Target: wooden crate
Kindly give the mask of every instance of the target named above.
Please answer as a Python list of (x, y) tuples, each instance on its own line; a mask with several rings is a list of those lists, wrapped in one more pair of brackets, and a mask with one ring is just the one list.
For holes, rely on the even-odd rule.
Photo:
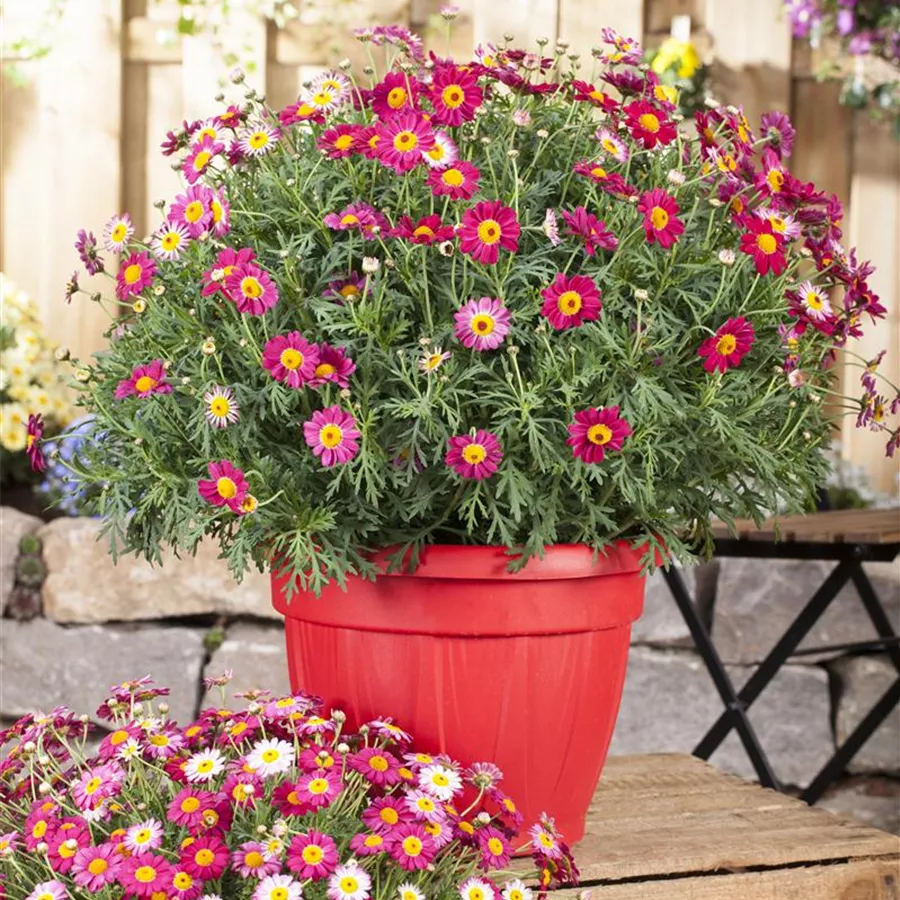
[(658, 754), (609, 759), (589, 815), (587, 835), (575, 851), (582, 873), (581, 891), (561, 891), (550, 896), (558, 900), (573, 899), (586, 889), (594, 900), (898, 900), (900, 896), (900, 839), (721, 772), (701, 760), (686, 755)]

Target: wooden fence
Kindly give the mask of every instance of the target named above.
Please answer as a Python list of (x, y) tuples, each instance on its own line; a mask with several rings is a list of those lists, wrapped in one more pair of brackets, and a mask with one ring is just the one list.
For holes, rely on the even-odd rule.
[[(45, 61), (20, 64), (28, 78), (24, 86), (2, 78), (2, 199), (0, 203), (0, 267), (40, 302), (51, 334), (82, 355), (98, 345), (106, 313), (87, 302), (66, 310), (62, 303), (63, 287), (76, 262), (71, 244), (77, 228), (88, 227), (98, 232), (111, 212), (129, 209), (141, 234), (157, 223), (156, 200), (172, 197), (179, 179), (157, 148), (166, 131), (184, 119), (205, 116), (213, 109), (223, 70), (208, 39), (186, 36), (173, 44), (157, 41), (160, 26), (173, 19), (173, 0), (69, 0), (64, 20)], [(742, 102), (752, 122), (769, 107), (790, 112), (798, 131), (791, 167), (796, 174), (840, 195), (848, 205), (847, 242), (879, 263), (873, 286), (890, 310), (889, 320), (859, 350), (865, 356), (889, 346), (887, 374), (900, 383), (900, 146), (885, 127), (838, 104), (838, 86), (815, 81), (809, 50), (792, 43), (780, 0), (456, 0), (462, 14), (454, 25), (453, 51), (466, 56), (474, 43), (513, 34), (520, 46), (542, 37), (567, 40), (574, 51), (587, 53), (606, 24), (653, 47), (666, 36), (674, 15), (690, 15), (694, 39), (711, 60), (714, 94), (724, 102)], [(276, 107), (292, 101), (307, 78), (321, 67), (356, 52), (358, 45), (333, 25), (293, 24), (283, 31), (261, 21), (235, 22), (258, 67), (253, 79)], [(441, 52), (439, 0), (359, 0), (349, 11), (354, 24), (398, 22), (411, 25)], [(875, 487), (896, 491), (897, 464), (884, 459), (882, 436), (854, 430), (849, 421), (842, 438), (842, 456), (867, 467)]]

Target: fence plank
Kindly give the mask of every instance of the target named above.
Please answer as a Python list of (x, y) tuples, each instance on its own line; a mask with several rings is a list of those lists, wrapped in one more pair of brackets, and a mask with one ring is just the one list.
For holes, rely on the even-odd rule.
[(535, 40), (539, 38), (547, 38), (552, 46), (557, 37), (557, 0), (514, 0), (506, 3), (490, 2), (490, 0), (480, 0), (475, 4), (473, 20), (475, 42), (501, 42), (505, 33), (514, 35), (514, 46), (536, 51)]
[(581, 54), (583, 70), (588, 74), (591, 69), (589, 57), (591, 47), (600, 43), (602, 27), (611, 27), (624, 36), (641, 41), (643, 37), (643, 0), (559, 0), (559, 36), (570, 43), (571, 51)]

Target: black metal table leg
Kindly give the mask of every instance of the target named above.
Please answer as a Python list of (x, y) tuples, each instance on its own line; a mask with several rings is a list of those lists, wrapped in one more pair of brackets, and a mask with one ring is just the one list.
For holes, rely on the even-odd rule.
[[(860, 567), (858, 562), (842, 561), (837, 565), (746, 683), (737, 694), (737, 699), (745, 709), (751, 705), (815, 624), (851, 576), (855, 567)], [(694, 755), (708, 759), (725, 738), (734, 725), (730, 711), (722, 714), (694, 749)]]
[(728, 722), (729, 728), (735, 727), (762, 784), (780, 791), (780, 786), (777, 779), (746, 712), (746, 705), (739, 698), (705, 626), (698, 614), (697, 610), (677, 569), (671, 567), (663, 570), (664, 577), (690, 631), (696, 647), (704, 661), (719, 694), (727, 709), (721, 718)]
[(817, 802), (830, 784), (841, 775), (846, 766), (864, 744), (900, 701), (900, 677), (898, 677), (872, 709), (820, 771), (801, 795), (801, 799), (810, 804)]
[[(867, 612), (879, 637), (886, 639), (895, 639), (897, 635), (863, 567), (859, 564), (854, 569), (851, 577)], [(884, 650), (890, 657), (896, 668), (900, 673), (900, 648), (895, 645), (887, 645)]]

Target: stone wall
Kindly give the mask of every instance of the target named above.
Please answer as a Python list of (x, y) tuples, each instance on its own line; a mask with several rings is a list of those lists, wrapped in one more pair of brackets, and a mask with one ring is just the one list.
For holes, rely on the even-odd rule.
[[(172, 714), (186, 721), (206, 702), (217, 702), (218, 692), (205, 698), (201, 678), (234, 669), (233, 691), (262, 686), (281, 692), (288, 689), (282, 625), (270, 603), (268, 578), (252, 572), (237, 586), (211, 547), (203, 548), (196, 558), (167, 560), (161, 568), (127, 556), (113, 566), (95, 520), (62, 518), (47, 524), (6, 507), (0, 509), (0, 720), (7, 721), (31, 710), (64, 703), (80, 711), (93, 711), (111, 684), (149, 673), (172, 689)], [(644, 617), (635, 625), (623, 703), (611, 752), (690, 751), (723, 708), (660, 574), (649, 580)], [(884, 656), (842, 657), (822, 652), (785, 666), (750, 710), (750, 716), (779, 776), (789, 785), (803, 786), (832, 753), (836, 742), (852, 730), (897, 674)], [(733, 680), (740, 686), (825, 576), (828, 564), (726, 560), (684, 573), (688, 587), (695, 593)], [(852, 762), (851, 776), (825, 803), (897, 831), (900, 826), (900, 711), (896, 710)], [(813, 630), (804, 647), (871, 638), (875, 633), (853, 588), (848, 586)], [(869, 572), (895, 626), (900, 628), (900, 565), (873, 565)], [(711, 760), (720, 767), (751, 778), (754, 774), (737, 736), (732, 733)]]

